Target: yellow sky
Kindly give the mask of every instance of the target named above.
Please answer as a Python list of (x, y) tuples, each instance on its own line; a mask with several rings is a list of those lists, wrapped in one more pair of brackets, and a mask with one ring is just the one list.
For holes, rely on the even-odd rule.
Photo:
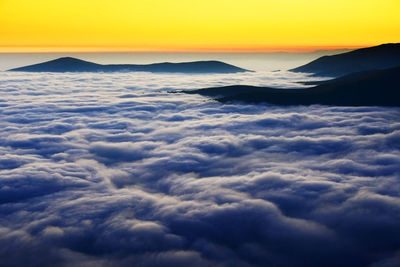
[(166, 51), (189, 51), (198, 50), (203, 51), (218, 50), (248, 51), (306, 49), (326, 47), (352, 47), (372, 45), (390, 42), (400, 42), (400, 0), (303, 0), (139, 0), (0, 0), (0, 51)]

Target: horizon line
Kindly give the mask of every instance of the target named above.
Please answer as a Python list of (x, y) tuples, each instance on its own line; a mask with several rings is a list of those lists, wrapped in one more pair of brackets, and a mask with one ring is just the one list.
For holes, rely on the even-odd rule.
[(288, 53), (304, 53), (315, 52), (323, 50), (351, 50), (378, 45), (380, 44), (365, 44), (363, 45), (297, 45), (299, 46), (291, 45), (250, 47), (224, 47), (214, 48), (200, 47), (188, 48), (190, 47), (182, 48), (137, 48), (122, 46), (0, 46), (0, 53), (4, 54), (5, 53), (54, 53), (277, 53), (281, 52)]

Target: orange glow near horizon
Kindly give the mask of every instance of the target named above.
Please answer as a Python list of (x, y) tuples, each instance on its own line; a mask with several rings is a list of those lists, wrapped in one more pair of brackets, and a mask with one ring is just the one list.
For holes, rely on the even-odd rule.
[(23, 0), (0, 0), (0, 52), (120, 52), (124, 51), (137, 52), (237, 52), (308, 51), (326, 49), (355, 48), (391, 42), (399, 42), (400, 24), (400, 0), (343, 0), (331, 1), (309, 0), (302, 1), (294, 0), (200, 0), (144, 0), (140, 1), (128, 0), (39, 0), (35, 1)]
[(141, 52), (145, 53), (149, 52), (154, 53), (198, 53), (261, 53), (268, 52), (266, 53), (281, 52), (296, 52), (303, 53), (321, 50), (356, 49), (369, 46), (368, 44), (363, 46), (290, 46), (264, 47), (216, 47), (218, 48), (212, 47), (208, 48), (204, 47), (187, 47), (169, 48), (165, 47), (159, 48), (115, 47), (96, 47), (92, 46), (84, 47), (75, 47), (71, 46), (67, 47), (58, 47), (54, 46), (48, 47), (39, 46), (35, 47), (0, 47), (0, 53), (61, 53), (66, 52), (81, 53), (98, 53), (102, 52), (106, 53), (135, 52)]

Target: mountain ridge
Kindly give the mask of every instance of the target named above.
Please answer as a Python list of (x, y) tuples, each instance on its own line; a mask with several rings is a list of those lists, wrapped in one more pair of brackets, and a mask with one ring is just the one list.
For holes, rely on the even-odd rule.
[(275, 88), (239, 85), (199, 89), (191, 91), (184, 91), (184, 93), (193, 94), (198, 94), (211, 97), (222, 103), (236, 101), (251, 103), (267, 103), (279, 105), (311, 105), (315, 104), (341, 106), (396, 106), (400, 107), (400, 67), (382, 70), (368, 71), (354, 73), (335, 79), (331, 80), (310, 88), (290, 89), (283, 89)]
[(323, 56), (306, 64), (289, 70), (295, 72), (299, 72), (312, 73), (316, 76), (326, 76), (337, 77), (349, 74), (355, 72), (379, 69), (385, 69), (400, 66), (400, 43), (389, 43), (376, 46), (358, 49), (348, 52), (335, 55)]
[(250, 71), (239, 67), (219, 61), (198, 61), (174, 63), (168, 62), (148, 64), (99, 64), (71, 57), (63, 57), (56, 59), (40, 63), (17, 68), (10, 69), (9, 71), (41, 72), (112, 72), (135, 71), (174, 73), (233, 73)]

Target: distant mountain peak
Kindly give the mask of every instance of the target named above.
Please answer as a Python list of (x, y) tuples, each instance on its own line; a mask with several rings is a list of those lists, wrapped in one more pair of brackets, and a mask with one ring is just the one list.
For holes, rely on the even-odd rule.
[(202, 61), (186, 62), (174, 63), (166, 62), (141, 65), (127, 64), (114, 64), (106, 65), (98, 64), (83, 60), (71, 57), (63, 57), (49, 61), (13, 69), (9, 71), (43, 72), (118, 72), (122, 71), (125, 72), (130, 71), (135, 72), (139, 71), (152, 72), (179, 73), (231, 73), (244, 72), (249, 70), (244, 69), (219, 61), (212, 60), (208, 61)]
[(60, 57), (60, 58), (52, 60), (53, 61), (68, 62), (86, 62), (88, 61), (84, 61), (84, 60), (72, 57)]

